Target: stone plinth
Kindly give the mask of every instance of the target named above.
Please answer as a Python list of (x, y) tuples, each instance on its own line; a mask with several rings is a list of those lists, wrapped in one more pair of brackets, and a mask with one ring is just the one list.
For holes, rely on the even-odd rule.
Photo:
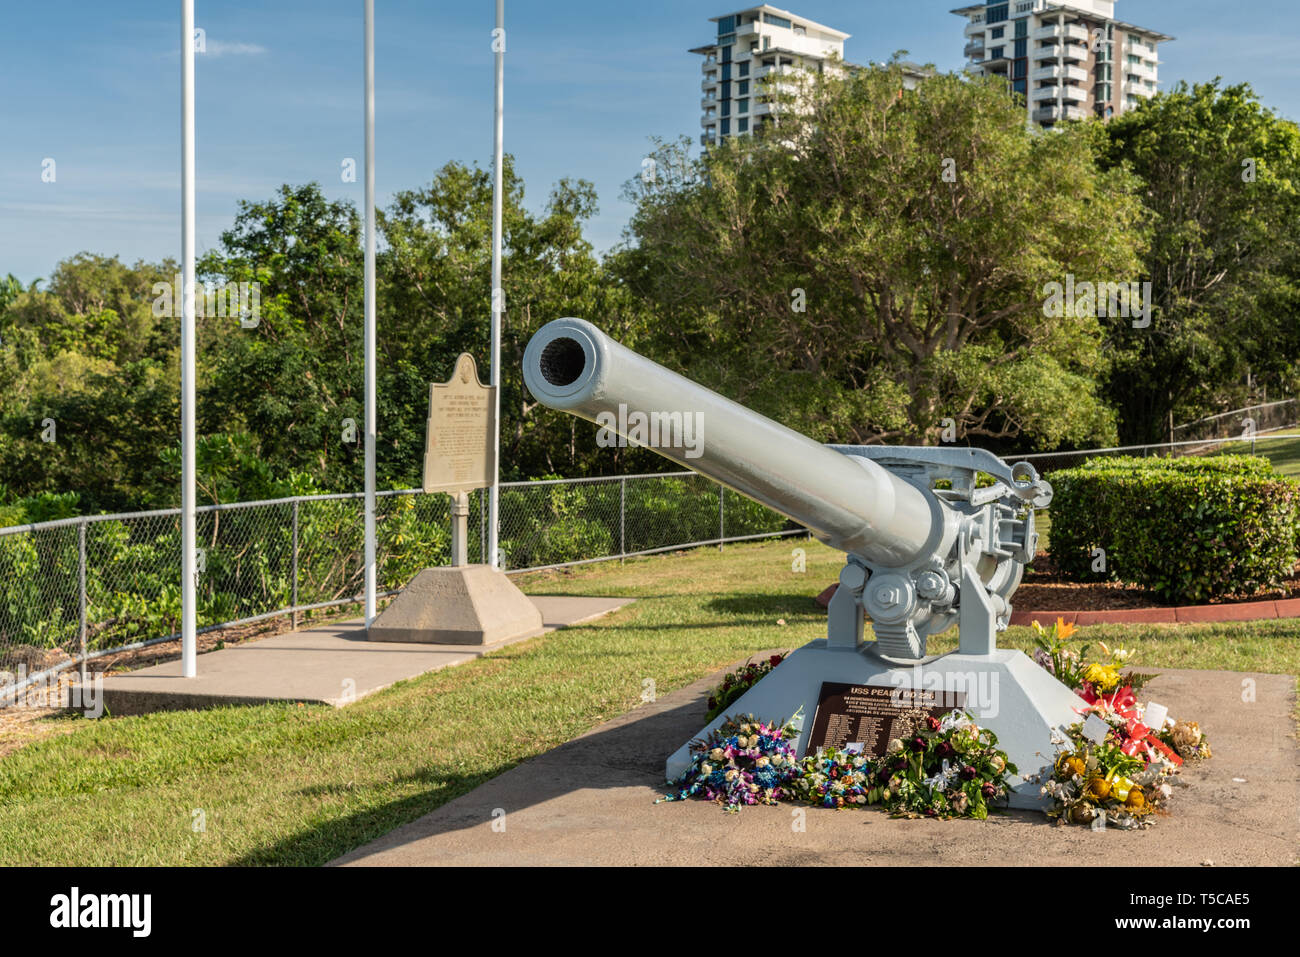
[(543, 619), (536, 606), (500, 571), (484, 564), (423, 569), (375, 620), (367, 633), (371, 641), (467, 645), (486, 645), (542, 633)]

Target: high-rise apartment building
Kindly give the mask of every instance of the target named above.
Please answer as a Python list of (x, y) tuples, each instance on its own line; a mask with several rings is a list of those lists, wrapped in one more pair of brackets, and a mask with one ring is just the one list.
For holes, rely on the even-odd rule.
[(716, 41), (689, 51), (703, 55), (702, 145), (716, 144), (721, 138), (755, 132), (763, 124), (770, 123), (781, 106), (763, 95), (759, 82), (768, 78), (771, 93), (788, 89), (780, 83), (783, 75), (794, 77), (799, 71), (824, 72), (829, 60), (843, 58), (844, 42), (850, 35), (766, 4), (711, 19), (717, 26)]
[(960, 7), (951, 12), (967, 18), (965, 52), (970, 73), (1004, 75), (1014, 91), (1025, 97), (1029, 120), (1047, 128), (1059, 121), (1118, 115), (1156, 93), (1158, 80), (1158, 44), (1175, 39), (1165, 34), (1114, 19), (1115, 0), (997, 0)]

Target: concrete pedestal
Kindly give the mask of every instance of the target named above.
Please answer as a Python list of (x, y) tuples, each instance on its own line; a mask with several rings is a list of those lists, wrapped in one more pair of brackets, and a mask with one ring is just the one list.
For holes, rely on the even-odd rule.
[(464, 565), (423, 569), (408, 585), (375, 619), (366, 635), (372, 641), (470, 645), (485, 645), (543, 633), (543, 618), (537, 607), (500, 571), (485, 565)]
[[(916, 662), (879, 657), (866, 645), (859, 649), (828, 647), (826, 639), (818, 639), (793, 652), (782, 663), (699, 732), (699, 738), (721, 725), (727, 714), (751, 714), (766, 720), (789, 719), (802, 707), (804, 717), (798, 741), (798, 754), (804, 756), (823, 682), (832, 682), (965, 692), (966, 710), (979, 725), (991, 729), (999, 738), (998, 746), (1018, 768), (1010, 801), (1012, 807), (1035, 808), (1041, 806), (1040, 785), (1022, 780), (1024, 775), (1033, 774), (1050, 765), (1056, 754), (1051, 732), (1080, 720), (1075, 709), (1085, 705), (1081, 699), (1020, 651), (999, 648), (986, 655), (951, 653)], [(690, 751), (685, 744), (667, 760), (666, 774), (669, 781), (677, 779), (690, 765)]]

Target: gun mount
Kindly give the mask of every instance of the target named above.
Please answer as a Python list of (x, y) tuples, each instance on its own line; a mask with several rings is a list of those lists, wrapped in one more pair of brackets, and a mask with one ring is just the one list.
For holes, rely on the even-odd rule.
[[(1010, 599), (1037, 547), (1033, 510), (1050, 504), (1052, 489), (1026, 461), (1010, 466), (984, 449), (823, 445), (713, 392), (624, 347), (584, 320), (566, 317), (547, 324), (529, 342), (523, 362), (525, 383), (538, 402), (600, 424), (807, 527), (814, 536), (849, 556), (829, 610), (828, 647), (857, 649), (863, 643), (865, 617), (872, 621), (875, 652), (885, 658), (925, 659), (927, 637), (959, 624), (961, 654), (988, 655), (995, 650), (995, 633), (1006, 628), (1011, 612)], [(697, 424), (697, 444), (686, 443), (682, 423), (689, 415)], [(990, 476), (991, 484), (979, 485), (979, 474)]]

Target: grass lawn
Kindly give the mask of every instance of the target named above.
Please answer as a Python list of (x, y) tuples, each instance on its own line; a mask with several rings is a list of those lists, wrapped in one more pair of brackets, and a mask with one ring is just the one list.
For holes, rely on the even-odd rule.
[[(808, 540), (786, 540), (587, 566), (566, 573), (538, 573), (520, 582), (527, 592), (636, 596), (638, 602), (605, 619), (515, 645), (481, 659), (400, 684), (340, 710), (325, 707), (267, 706), (101, 719), (61, 718), (67, 733), (44, 737), (0, 759), (0, 865), (320, 864), (444, 803), (523, 761), (638, 705), (646, 677), (662, 695), (761, 649), (796, 646), (824, 634), (824, 615), (810, 600), (839, 574), (840, 554)], [(1138, 668), (1186, 667), (1300, 674), (1300, 621), (1182, 626), (1093, 626), (1082, 637), (1139, 647)], [(1007, 645), (1030, 648), (1029, 628), (1014, 628), (1002, 638)], [(807, 553), (807, 571), (792, 572), (792, 551), (800, 547)], [(953, 647), (956, 631), (931, 641), (935, 651)], [(201, 810), (205, 829), (194, 829)]]

